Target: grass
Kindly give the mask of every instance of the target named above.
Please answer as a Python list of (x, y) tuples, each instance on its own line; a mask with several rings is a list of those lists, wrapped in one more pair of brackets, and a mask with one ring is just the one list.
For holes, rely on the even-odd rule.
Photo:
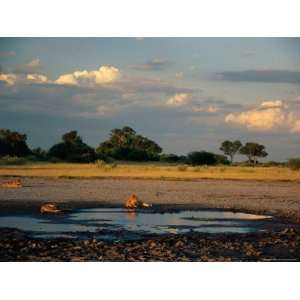
[(13, 166), (0, 166), (0, 176), (14, 176), (45, 177), (60, 177), (71, 178), (76, 177), (80, 178), (99, 177), (131, 178), (172, 179), (179, 179), (183, 180), (194, 179), (223, 179), (246, 180), (296, 181), (300, 181), (300, 171), (293, 170), (283, 167), (256, 167), (216, 166), (212, 167), (208, 166), (200, 166), (196, 167), (179, 165), (151, 164), (132, 164), (121, 163), (117, 165), (105, 164), (78, 164), (58, 163), (38, 164), (36, 163), (31, 165)]

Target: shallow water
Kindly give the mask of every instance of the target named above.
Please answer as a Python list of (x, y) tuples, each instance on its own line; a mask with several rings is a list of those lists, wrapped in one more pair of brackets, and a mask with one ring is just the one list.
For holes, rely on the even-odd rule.
[(0, 217), (0, 227), (16, 228), (25, 231), (32, 237), (45, 238), (55, 238), (59, 237), (76, 238), (83, 238), (92, 237), (98, 239), (121, 240), (142, 238), (146, 235), (153, 234), (181, 234), (190, 232), (215, 233), (245, 233), (266, 230), (266, 221), (273, 218), (269, 216), (241, 213), (236, 213), (227, 211), (211, 210), (183, 211), (170, 213), (162, 213), (146, 210), (142, 210), (135, 212), (130, 212), (121, 208), (96, 208), (92, 209), (80, 209), (67, 214), (53, 216), (41, 215), (9, 215)]

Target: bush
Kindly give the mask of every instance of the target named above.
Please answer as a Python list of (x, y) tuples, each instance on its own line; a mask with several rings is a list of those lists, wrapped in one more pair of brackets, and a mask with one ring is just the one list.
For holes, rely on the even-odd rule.
[(188, 154), (187, 159), (188, 163), (192, 165), (216, 165), (217, 163), (217, 159), (215, 154), (213, 153), (208, 152), (204, 151), (199, 151), (201, 152), (192, 152)]
[(94, 163), (96, 167), (105, 171), (109, 171), (109, 170), (117, 168), (119, 166), (115, 163), (108, 163), (103, 160), (99, 160), (99, 159)]
[(102, 169), (106, 167), (107, 163), (103, 160), (98, 159), (98, 160), (95, 161), (95, 166), (98, 168)]
[(169, 154), (161, 154), (159, 158), (161, 162), (174, 163), (175, 163), (179, 162), (183, 160), (182, 156), (177, 156), (176, 154), (172, 154), (173, 153)]
[(284, 163), (280, 162), (272, 161), (270, 161), (265, 163), (259, 164), (263, 167), (283, 167), (284, 165)]
[(195, 172), (201, 172), (202, 171), (202, 167), (201, 167), (197, 166), (199, 167), (194, 167), (193, 170)]
[(32, 154), (30, 160), (35, 161), (46, 161), (48, 160), (47, 151), (43, 150), (43, 149), (39, 147), (37, 148), (32, 149)]
[(5, 156), (1, 158), (0, 159), (0, 165), (22, 165), (26, 164), (26, 159), (22, 158), (23, 157), (11, 156)]
[(289, 159), (287, 164), (290, 169), (295, 170), (300, 170), (300, 158), (292, 158), (290, 159)]
[(60, 163), (65, 162), (59, 158), (55, 157), (50, 157), (48, 161), (51, 163)]
[(230, 165), (230, 162), (226, 156), (222, 155), (215, 154), (216, 160), (217, 160), (217, 164), (226, 165)]
[(178, 171), (186, 171), (188, 167), (186, 165), (182, 165), (177, 167)]

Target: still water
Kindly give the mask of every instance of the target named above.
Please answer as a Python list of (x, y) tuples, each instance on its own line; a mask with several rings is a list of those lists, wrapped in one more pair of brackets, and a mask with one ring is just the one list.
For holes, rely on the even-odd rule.
[(119, 208), (94, 208), (74, 210), (70, 213), (61, 215), (51, 216), (33, 214), (23, 215), (12, 215), (0, 216), (0, 227), (5, 227), (19, 229), (27, 232), (31, 237), (42, 238), (55, 238), (59, 237), (80, 238), (85, 238), (92, 237), (98, 239), (121, 240), (142, 238), (146, 235), (153, 234), (181, 234), (190, 232), (213, 233), (245, 233), (266, 230), (266, 225), (272, 217), (268, 216), (217, 210), (201, 210), (193, 211), (189, 210), (169, 213), (159, 213), (154, 211), (142, 210), (135, 212), (129, 212), (125, 209)]

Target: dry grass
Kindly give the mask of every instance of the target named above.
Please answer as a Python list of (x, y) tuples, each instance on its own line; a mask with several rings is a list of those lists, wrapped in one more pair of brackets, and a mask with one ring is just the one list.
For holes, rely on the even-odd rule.
[(273, 167), (235, 167), (225, 166), (209, 167), (205, 166), (201, 167), (179, 166), (174, 165), (128, 164), (123, 164), (115, 166), (107, 165), (100, 168), (95, 164), (40, 164), (20, 166), (0, 166), (0, 176), (19, 176), (42, 177), (82, 177), (86, 178), (91, 177), (113, 177), (120, 178), (122, 177), (164, 179), (199, 179), (203, 178), (220, 179), (255, 180), (290, 181), (300, 181), (300, 172), (291, 170), (287, 168)]

